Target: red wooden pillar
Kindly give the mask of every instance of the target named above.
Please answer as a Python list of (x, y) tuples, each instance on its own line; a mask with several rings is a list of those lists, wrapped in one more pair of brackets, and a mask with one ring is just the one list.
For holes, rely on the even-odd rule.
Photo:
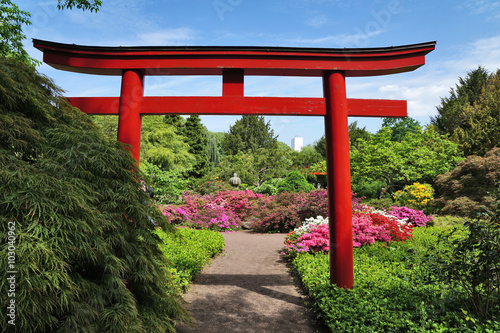
[(140, 114), (143, 97), (143, 90), (144, 74), (142, 71), (132, 70), (124, 70), (122, 76), (121, 92), (119, 106), (118, 139), (121, 142), (130, 146), (131, 153), (139, 164), (140, 152), (141, 130), (141, 114)]
[(344, 72), (331, 71), (323, 73), (323, 87), (326, 106), (325, 127), (325, 133), (327, 153), (327, 172), (329, 209), (330, 257), (330, 282), (340, 287), (349, 289), (353, 287), (353, 246), (352, 223), (351, 190), (349, 146), (348, 127), (348, 111)]

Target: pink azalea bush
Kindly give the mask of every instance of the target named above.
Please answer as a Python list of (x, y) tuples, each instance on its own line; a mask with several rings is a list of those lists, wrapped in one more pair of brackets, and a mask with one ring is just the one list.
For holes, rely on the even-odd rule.
[(184, 192), (183, 197), (184, 205), (178, 206), (167, 205), (163, 207), (162, 211), (172, 224), (182, 224), (197, 228), (206, 228), (223, 231), (228, 230), (234, 230), (241, 227), (242, 222), (253, 215), (255, 203), (265, 195), (260, 194), (256, 194), (251, 191), (222, 191), (212, 194), (201, 195), (190, 192)]
[(389, 213), (399, 219), (404, 220), (416, 227), (426, 227), (428, 223), (432, 222), (433, 218), (432, 216), (428, 216), (421, 210), (418, 211), (404, 206), (400, 207), (396, 206), (389, 207)]
[[(391, 207), (390, 211), (377, 210), (365, 205), (358, 199), (353, 196), (352, 202), (353, 208), (353, 246), (357, 247), (374, 243), (378, 241), (387, 243), (396, 241), (403, 242), (412, 238), (413, 227), (416, 226), (424, 227), (428, 221), (432, 220), (432, 217), (426, 216), (423, 212), (415, 211), (406, 207)], [(285, 237), (285, 246), (282, 253), (294, 257), (297, 253), (304, 252), (328, 252), (329, 246), (328, 218), (319, 217), (306, 219), (301, 227), (296, 228)]]

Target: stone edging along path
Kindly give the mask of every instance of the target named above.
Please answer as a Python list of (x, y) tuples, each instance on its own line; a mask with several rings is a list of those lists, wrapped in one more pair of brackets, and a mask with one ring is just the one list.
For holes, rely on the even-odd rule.
[(307, 297), (301, 294), (297, 285), (288, 270), (280, 251), (283, 246), (285, 234), (260, 234), (249, 231), (239, 231), (231, 233), (223, 233), (226, 244), (224, 252), (213, 260), (212, 264), (204, 268), (201, 274), (197, 277), (184, 297), (186, 307), (194, 319), (194, 326), (186, 326), (178, 327), (178, 333), (201, 332), (207, 333), (216, 332), (226, 333), (241, 332), (284, 332), (319, 333), (328, 332), (325, 328), (314, 322), (314, 315), (306, 305)]

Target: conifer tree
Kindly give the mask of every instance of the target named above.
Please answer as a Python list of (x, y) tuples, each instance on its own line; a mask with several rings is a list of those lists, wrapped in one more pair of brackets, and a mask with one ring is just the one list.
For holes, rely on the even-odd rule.
[(243, 115), (241, 119), (237, 120), (233, 126), (231, 126), (229, 131), (222, 142), (223, 150), (226, 155), (235, 155), (239, 153), (255, 153), (260, 149), (265, 149), (267, 150), (276, 149), (277, 141), (277, 136), (274, 136), (274, 131), (271, 129), (270, 122), (266, 123), (263, 116), (249, 115)]
[[(156, 228), (153, 221), (164, 229), (173, 231), (161, 213), (156, 209), (143, 189), (140, 180), (142, 176), (129, 152), (116, 141), (108, 139), (89, 117), (70, 106), (50, 79), (40, 75), (33, 68), (11, 58), (0, 58), (0, 240), (0, 279), (0, 331), (5, 332), (11, 329), (5, 309), (15, 299), (15, 332), (174, 332), (176, 322), (187, 318), (167, 269), (167, 263), (158, 247), (160, 240), (153, 232)], [(15, 273), (15, 298), (8, 292), (11, 287), (7, 279), (7, 268)], [(5, 246), (9, 235), (12, 240), (15, 261), (8, 261), (9, 246)]]
[(217, 166), (220, 161), (221, 157), (216, 137), (214, 136), (209, 132), (207, 136), (207, 147), (209, 163), (211, 164), (212, 168)]
[(190, 173), (191, 177), (200, 178), (209, 172), (209, 168), (207, 146), (207, 131), (201, 123), (200, 117), (197, 115), (191, 115), (187, 120), (185, 126), (186, 143), (190, 144), (189, 145), (189, 152), (194, 156), (196, 160)]

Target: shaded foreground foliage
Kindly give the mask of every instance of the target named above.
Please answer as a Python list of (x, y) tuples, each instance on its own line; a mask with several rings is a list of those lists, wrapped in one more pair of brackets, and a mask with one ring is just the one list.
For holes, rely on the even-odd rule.
[[(139, 181), (141, 175), (129, 153), (115, 141), (110, 141), (86, 115), (71, 107), (61, 95), (61, 91), (47, 78), (39, 74), (32, 68), (12, 59), (0, 58), (0, 240), (1, 308), (6, 309), (8, 303), (15, 299), (15, 330), (19, 332), (155, 332), (174, 331), (176, 322), (189, 317), (182, 306), (164, 257), (158, 246), (160, 239), (154, 233), (153, 219), (165, 230), (173, 230), (164, 217), (150, 202)], [(16, 239), (11, 243), (15, 248), (15, 298), (8, 297), (7, 268), (9, 230)], [(0, 331), (7, 331), (8, 321), (6, 310), (0, 313)], [(15, 229), (7, 229), (15, 223)]]

